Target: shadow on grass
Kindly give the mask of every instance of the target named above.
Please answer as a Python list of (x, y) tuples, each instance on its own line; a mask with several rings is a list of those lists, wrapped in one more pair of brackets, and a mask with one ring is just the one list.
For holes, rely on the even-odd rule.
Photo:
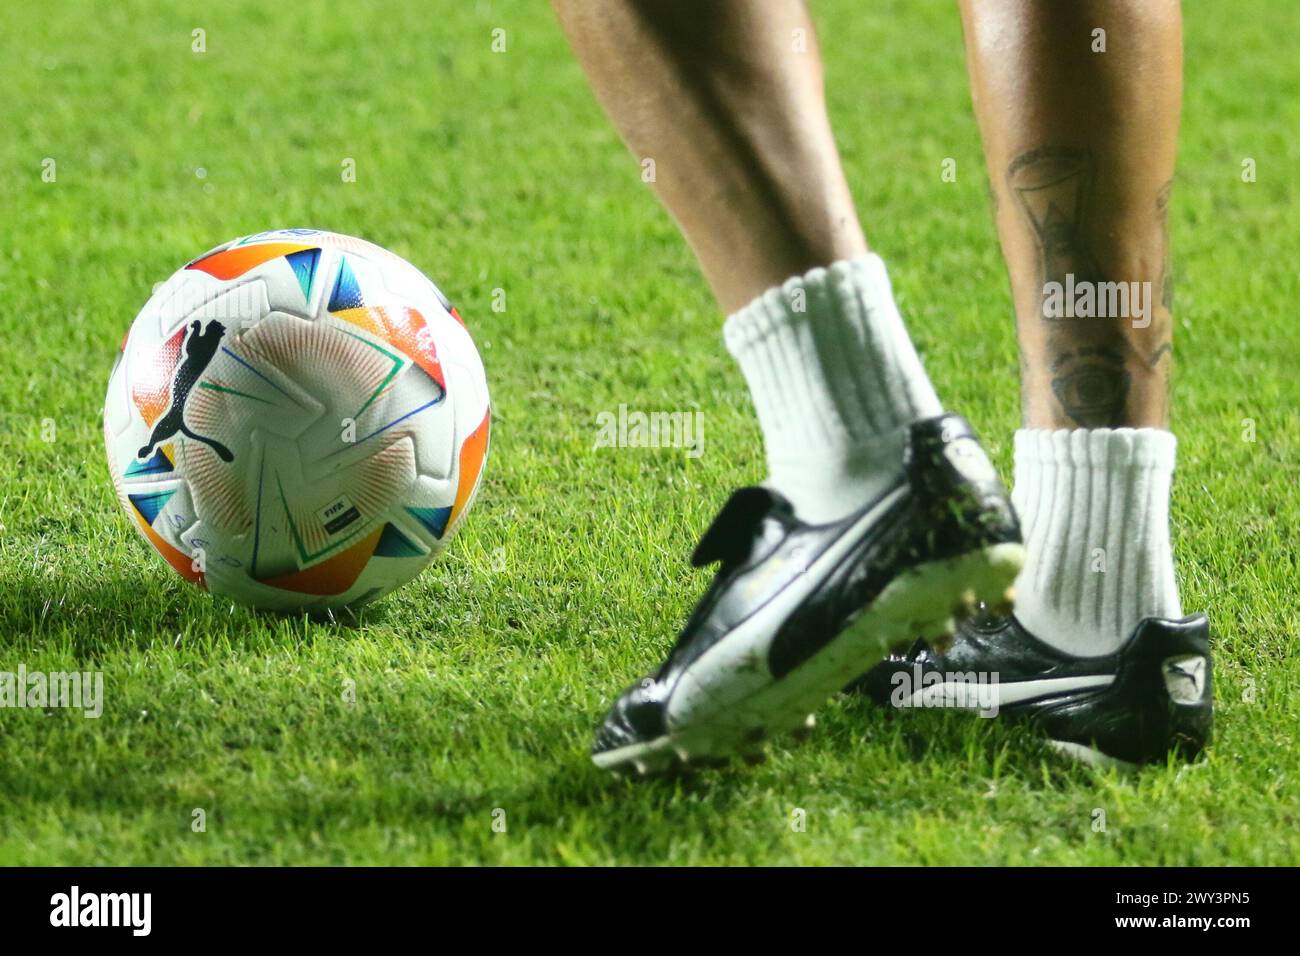
[[(931, 762), (958, 767), (968, 772), (985, 772), (996, 766), (1001, 774), (1014, 773), (1031, 789), (1050, 789), (1056, 783), (1094, 784), (1098, 769), (1054, 751), (1041, 732), (1026, 720), (1004, 717), (984, 718), (962, 710), (935, 708), (897, 709), (875, 703), (859, 695), (845, 694), (829, 738), (832, 747), (846, 754), (866, 739), (874, 745), (886, 748), (895, 759), (917, 763)], [(1052, 783), (1043, 778), (1044, 765), (1053, 773)], [(845, 723), (853, 728), (853, 732), (844, 732)]]
[[(214, 803), (225, 817), (263, 850), (246, 848), (243, 863), (259, 863), (292, 846), (291, 858), (319, 843), (344, 842), (350, 829), (376, 824), (424, 842), (434, 832), (454, 843), (464, 840), (464, 862), (492, 862), (491, 844), (466, 835), (488, 829), (495, 808), (502, 807), (527, 830), (543, 829), (541, 862), (565, 862), (543, 846), (554, 841), (558, 851), (572, 833), (584, 861), (655, 865), (673, 857), (684, 841), (708, 846), (721, 857), (760, 859), (781, 829), (775, 822), (769, 839), (754, 840), (753, 827), (737, 826), (749, 802), (779, 800), (783, 792), (803, 784), (783, 757), (779, 767), (751, 768), (740, 763), (687, 775), (640, 780), (614, 777), (591, 764), (585, 752), (588, 715), (565, 711), (511, 735), (504, 749), (521, 758), (507, 764), (491, 753), (467, 754), (463, 773), (428, 780), (401, 773), (382, 789), (357, 792), (346, 778), (251, 779), (213, 797), (210, 773), (229, 773), (230, 766), (199, 764), (185, 772), (174, 757), (141, 773), (140, 755), (123, 751), (104, 760), (95, 775), (30, 775), (20, 767), (0, 769), (0, 794), (56, 809), (64, 805), (130, 817), (148, 808), (160, 818), (176, 817), (179, 834), (187, 821), (177, 808)], [(923, 762), (952, 768), (952, 788), (981, 789), (992, 774), (1015, 777), (1032, 790), (1097, 786), (1093, 770), (1058, 759), (1027, 727), (944, 712), (893, 713), (864, 701), (852, 701), (828, 713), (827, 726), (805, 745), (783, 740), (772, 744), (815, 767), (842, 761), (847, 771), (829, 783), (834, 799), (850, 799), (863, 787), (891, 783), (857, 778), (854, 768), (884, 760)], [(392, 760), (385, 741), (375, 739), (350, 754), (361, 763)], [(305, 754), (293, 748), (283, 754), (285, 765), (300, 765)], [(329, 738), (329, 725), (300, 727), (299, 732)], [(429, 748), (444, 748), (448, 741), (430, 739)], [(251, 754), (276, 747), (247, 746)], [(1052, 774), (1043, 774), (1044, 761), (1051, 761)]]
[[(756, 848), (750, 842), (737, 842), (732, 811), (753, 800), (765, 800), (791, 786), (787, 768), (780, 768), (778, 782), (763, 767), (753, 768), (736, 759), (727, 766), (652, 778), (614, 776), (593, 766), (583, 750), (564, 746), (562, 760), (552, 762), (552, 769), (537, 779), (493, 795), (499, 806), (528, 807), (528, 823), (563, 829), (569, 816), (582, 812), (584, 836), (622, 862), (656, 864), (666, 859), (673, 844), (688, 836), (702, 837), (724, 851), (729, 847), (742, 854)], [(932, 711), (894, 712), (859, 698), (846, 701), (806, 745), (786, 737), (770, 745), (797, 759), (806, 747), (809, 763), (839, 757), (848, 768), (861, 763), (865, 746), (884, 751), (885, 758), (953, 768), (952, 786), (984, 793), (989, 776), (1016, 777), (1028, 791), (1049, 792), (1063, 788), (1096, 789), (1099, 770), (1058, 755), (1027, 723), (982, 719), (964, 713)], [(466, 819), (488, 812), (482, 800), (474, 807), (458, 799), (446, 801), (440, 809)], [(573, 739), (573, 716), (555, 721), (546, 739)], [(835, 785), (850, 787), (847, 798), (867, 783), (850, 776)]]
[[(846, 771), (830, 782), (838, 799), (874, 782), (856, 778), (854, 768), (884, 762), (928, 763), (952, 770), (952, 787), (979, 788), (990, 775), (1014, 775), (1030, 790), (1096, 786), (1095, 771), (1060, 759), (1027, 727), (940, 710), (896, 711), (847, 695), (832, 702), (809, 743), (775, 739), (770, 747), (789, 755), (779, 768), (751, 768), (736, 760), (728, 767), (648, 780), (617, 778), (593, 766), (586, 753), (589, 730), (601, 713), (583, 708), (580, 695), (578, 708), (553, 709), (509, 731), (500, 753), (477, 750), (443, 779), (395, 780), (382, 791), (358, 793), (342, 778), (302, 776), (279, 785), (253, 774), (251, 760), (242, 762), (251, 776), (221, 799), (243, 820), (257, 819), (257, 838), (302, 848), (332, 830), (341, 836), (351, 825), (376, 823), (417, 836), (438, 830), (454, 841), (461, 832), (488, 825), (493, 809), (502, 806), (528, 826), (550, 829), (559, 844), (567, 831), (612, 861), (653, 864), (666, 860), (683, 840), (704, 842), (723, 855), (761, 853), (765, 842), (738, 839), (735, 823), (747, 802), (772, 800), (801, 780), (786, 764), (805, 759), (813, 766), (842, 763)], [(65, 583), (61, 602), (28, 583), (8, 590), (3, 598), (6, 615), (58, 625), (81, 655), (109, 654), (181, 629), (194, 633), (218, 623), (225, 634), (254, 633), (257, 640), (276, 642), (282, 636), (253, 626), (266, 618), (238, 608), (233, 613), (251, 626), (232, 625), (230, 606), (178, 587), (161, 593), (146, 624), (140, 622), (140, 601), (123, 602), (123, 583), (89, 577)], [(98, 809), (128, 817), (146, 807), (168, 817), (223, 782), (210, 778), (233, 767), (173, 754), (141, 765), (139, 754), (110, 748), (100, 756), (94, 777), (30, 776), (20, 767), (0, 771), (0, 794), (38, 804)], [(328, 721), (293, 728), (310, 746), (296, 746), (281, 739), (249, 738), (240, 750), (272, 757), (271, 765), (300, 766), (341, 742)], [(366, 737), (348, 757), (380, 771), (453, 744), (436, 731), (427, 740), (407, 734), (394, 753), (392, 739)], [(481, 721), (510, 721), (511, 692), (488, 693)], [(383, 613), (381, 605), (335, 625), (346, 634)], [(471, 840), (466, 853), (491, 856)], [(471, 725), (461, 736), (470, 741), (480, 736)]]
[(227, 598), (213, 595), (175, 579), (160, 583), (151, 576), (140, 574), (125, 578), (106, 578), (100, 572), (42, 581), (30, 576), (12, 576), (0, 582), (0, 634), (12, 639), (9, 646), (28, 638), (38, 639), (58, 633), (77, 655), (93, 659), (134, 647), (148, 647), (161, 636), (173, 637), (183, 633), (207, 633), (238, 640), (242, 637), (263, 639), (263, 632), (274, 633), (278, 622), (296, 626), (305, 621), (347, 637), (363, 628), (388, 621), (387, 601), (352, 610), (279, 612), (261, 611), (239, 606)]

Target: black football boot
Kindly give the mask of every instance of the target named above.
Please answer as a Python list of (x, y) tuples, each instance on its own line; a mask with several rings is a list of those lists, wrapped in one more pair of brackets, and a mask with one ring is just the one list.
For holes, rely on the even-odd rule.
[(596, 734), (592, 757), (597, 765), (619, 771), (662, 772), (688, 762), (708, 762), (757, 750), (765, 738), (810, 723), (810, 711), (888, 653), (920, 636), (952, 635), (959, 618), (973, 612), (980, 599), (1010, 609), (1012, 584), (1024, 560), (1019, 529), (1005, 491), (966, 420), (949, 413), (910, 425), (897, 481), (881, 496), (839, 521), (814, 526), (799, 520), (784, 497), (764, 487), (742, 488), (731, 496), (697, 546), (691, 562), (698, 567), (720, 562), (716, 576), (684, 628), (664, 665), (620, 695)]
[(1114, 654), (1079, 658), (1056, 649), (1029, 633), (1015, 616), (983, 611), (961, 624), (949, 648), (941, 652), (922, 639), (907, 652), (889, 657), (851, 686), (886, 707), (963, 707), (991, 716), (1032, 720), (1056, 748), (1087, 762), (1137, 764), (1165, 761), (1170, 753), (1193, 758), (1208, 744), (1212, 724), (1212, 674), (1208, 622), (1202, 614), (1177, 620), (1143, 619), (1126, 642)]

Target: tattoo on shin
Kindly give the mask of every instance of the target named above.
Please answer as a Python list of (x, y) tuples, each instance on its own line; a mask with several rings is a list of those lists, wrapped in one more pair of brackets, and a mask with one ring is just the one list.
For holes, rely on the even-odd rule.
[(1085, 149), (1057, 146), (1043, 146), (1024, 153), (1013, 159), (1006, 173), (1007, 184), (1032, 230), (1038, 247), (1040, 262), (1039, 274), (1040, 286), (1052, 281), (1064, 283), (1066, 275), (1072, 273), (1076, 280), (1097, 280), (1100, 272), (1086, 242), (1086, 226), (1092, 190), (1094, 162), (1091, 152)]
[(1172, 355), (1172, 342), (1167, 340), (1155, 349), (1150, 355), (1147, 360), (1147, 364), (1149, 368), (1155, 368), (1166, 355)]
[(1162, 186), (1157, 195), (1156, 206), (1161, 226), (1163, 248), (1160, 286), (1162, 306), (1168, 311), (1172, 312), (1173, 302), (1173, 276), (1171, 267), (1170, 238), (1168, 218), (1169, 206), (1173, 183), (1172, 178)]
[(1066, 414), (1081, 427), (1114, 427), (1122, 425), (1125, 420), (1131, 377), (1125, 366), (1124, 355), (1117, 349), (1104, 346), (1091, 346), (1058, 351), (1051, 367), (1052, 376), (1051, 387)]

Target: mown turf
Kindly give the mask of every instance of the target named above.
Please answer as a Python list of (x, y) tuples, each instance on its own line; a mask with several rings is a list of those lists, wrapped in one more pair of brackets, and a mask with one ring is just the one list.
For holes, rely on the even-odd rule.
[[(107, 707), (98, 721), (61, 710), (0, 710), (0, 863), (1300, 863), (1296, 539), (1300, 415), (1296, 175), (1300, 167), (1300, 95), (1292, 49), (1300, 8), (1286, 0), (1188, 4), (1188, 99), (1173, 216), (1179, 286), (1175, 425), (1181, 440), (1174, 519), (1184, 605), (1211, 612), (1216, 631), (1218, 736), (1206, 760), (1126, 777), (1063, 764), (1021, 731), (946, 713), (888, 714), (847, 699), (830, 703), (809, 743), (776, 750), (768, 765), (640, 786), (608, 779), (586, 761), (590, 730), (612, 693), (660, 658), (706, 579), (686, 566), (688, 549), (731, 487), (761, 476), (761, 455), (742, 382), (719, 344), (719, 316), (681, 241), (602, 118), (544, 5), (513, 3), (231, 3), (77, 2), (5, 5), (0, 40), (5, 112), (0, 268), (0, 670), (102, 669)], [(100, 439), (100, 403), (118, 341), (153, 284), (196, 253), (237, 234), (300, 224), (358, 234), (387, 245), (428, 271), (456, 300), (483, 348), (494, 399), (493, 455), (474, 515), (444, 561), (349, 626), (258, 616), (186, 586), (134, 534), (111, 495)], [(947, 3), (819, 1), (835, 123), (873, 244), (890, 259), (903, 308), (943, 395), (972, 418), (1006, 470), (1017, 407), (1009, 295), (992, 231), (954, 9)], [(595, 448), (596, 413), (619, 406), (704, 412), (706, 452)], [(943, 158), (958, 160), (958, 182), (940, 180)], [(191, 52), (193, 29), (206, 29), (207, 53)], [(1241, 181), (1244, 158), (1257, 161), (1258, 182)], [(506, 30), (506, 53), (490, 49), (496, 27)], [(42, 182), (44, 159), (56, 161), (56, 181)]]

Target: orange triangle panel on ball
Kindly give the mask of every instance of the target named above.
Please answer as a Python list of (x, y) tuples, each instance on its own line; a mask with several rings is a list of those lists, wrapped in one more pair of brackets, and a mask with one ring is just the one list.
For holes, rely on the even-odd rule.
[(284, 590), (320, 596), (335, 596), (345, 592), (352, 587), (373, 555), (383, 530), (381, 525), (366, 537), (338, 554), (306, 569), (267, 579), (262, 579), (261, 583)]

